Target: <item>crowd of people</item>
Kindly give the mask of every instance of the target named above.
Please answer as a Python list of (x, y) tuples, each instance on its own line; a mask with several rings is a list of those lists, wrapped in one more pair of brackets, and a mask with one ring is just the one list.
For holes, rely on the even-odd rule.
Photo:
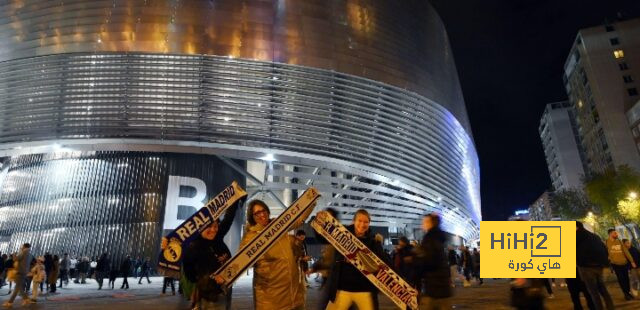
[(87, 278), (94, 278), (98, 285), (98, 290), (103, 289), (104, 279), (108, 279), (108, 286), (113, 290), (116, 277), (123, 277), (123, 283), (120, 289), (129, 289), (128, 277), (139, 277), (139, 285), (145, 276), (149, 283), (149, 273), (152, 267), (150, 259), (142, 260), (138, 258), (133, 260), (128, 255), (119, 266), (111, 265), (108, 254), (104, 253), (99, 257), (90, 258), (86, 256), (74, 257), (65, 253), (61, 256), (47, 252), (42, 256), (34, 256), (31, 252), (31, 247), (30, 243), (25, 243), (17, 253), (0, 255), (0, 289), (7, 286), (11, 297), (2, 305), (10, 308), (19, 294), (23, 299), (23, 305), (36, 303), (40, 294), (56, 294), (58, 289), (68, 285), (70, 281), (79, 284), (87, 284)]
[[(319, 234), (314, 237), (322, 244), (321, 258), (312, 262), (305, 243), (306, 233), (299, 229), (278, 239), (253, 265), (253, 302), (256, 310), (287, 309), (305, 309), (309, 274), (316, 273), (321, 277), (320, 298), (316, 309), (345, 310), (355, 307), (366, 310), (379, 308), (378, 288)], [(425, 233), (420, 242), (401, 237), (393, 251), (385, 251), (381, 237), (370, 230), (371, 217), (365, 209), (359, 209), (346, 228), (365, 245), (420, 293), (419, 309), (451, 309), (453, 290), (459, 283), (464, 287), (470, 287), (473, 281), (482, 286), (483, 280), (480, 276), (480, 251), (461, 245), (455, 248), (449, 244), (447, 234), (440, 229), (440, 217), (436, 214), (424, 215), (422, 225)], [(626, 300), (633, 300), (640, 289), (640, 252), (626, 239), (620, 240), (617, 232), (612, 229), (605, 241), (585, 229), (581, 222), (576, 222), (577, 271), (575, 279), (511, 279), (511, 305), (518, 309), (544, 309), (544, 299), (554, 297), (552, 288), (556, 282), (568, 288), (575, 309), (582, 309), (580, 294), (584, 296), (589, 309), (614, 309), (614, 303), (604, 283), (603, 270), (609, 268), (615, 275)], [(10, 308), (17, 295), (22, 295), (24, 305), (36, 302), (41, 291), (51, 294), (71, 281), (84, 284), (87, 278), (95, 278), (99, 289), (103, 288), (104, 278), (109, 279), (107, 287), (114, 289), (116, 277), (124, 277), (120, 289), (129, 289), (128, 277), (135, 276), (141, 285), (144, 278), (150, 283), (149, 276), (152, 268), (150, 259), (132, 259), (128, 256), (117, 266), (112, 265), (107, 252), (97, 258), (61, 256), (46, 253), (42, 256), (34, 257), (27, 242), (18, 253), (1, 255), (0, 288), (8, 284), (11, 296), (3, 305)], [(184, 248), (182, 275), (178, 291), (191, 301), (192, 309), (230, 309), (232, 301), (232, 289), (226, 286), (222, 277), (212, 275), (233, 256), (223, 239), (231, 227), (238, 209), (237, 204), (228, 209), (222, 220), (215, 220)], [(272, 219), (270, 209), (263, 201), (253, 200), (248, 204), (245, 231), (240, 246), (247, 244), (267, 227)], [(162, 293), (170, 287), (175, 296), (175, 279), (165, 276)], [(293, 227), (300, 227), (309, 215), (307, 210)], [(326, 212), (337, 218), (336, 210), (329, 209), (319, 212)]]

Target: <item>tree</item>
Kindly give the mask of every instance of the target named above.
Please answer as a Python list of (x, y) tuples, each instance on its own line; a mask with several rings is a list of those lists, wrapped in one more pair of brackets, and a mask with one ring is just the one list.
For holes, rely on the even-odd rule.
[(590, 212), (599, 212), (598, 208), (593, 204), (589, 200), (585, 193), (576, 189), (563, 189), (565, 190), (556, 191), (552, 197), (552, 205), (562, 219), (571, 220), (582, 219)]
[[(593, 174), (585, 183), (585, 191), (590, 201), (600, 208), (602, 217), (608, 221), (611, 221), (611, 225), (620, 224), (624, 225), (629, 222), (630, 218), (625, 217), (632, 214), (630, 212), (631, 204), (623, 202), (629, 198), (629, 194), (633, 192), (637, 193), (640, 188), (640, 175), (635, 170), (628, 166), (623, 165), (615, 169), (610, 169), (600, 174)], [(625, 212), (621, 212), (619, 207), (621, 203)]]

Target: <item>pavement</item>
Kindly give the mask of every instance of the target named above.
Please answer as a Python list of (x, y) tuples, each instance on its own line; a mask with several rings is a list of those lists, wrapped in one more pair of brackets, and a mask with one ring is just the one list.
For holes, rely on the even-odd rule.
[[(98, 290), (96, 280), (89, 280), (85, 285), (70, 283), (67, 287), (59, 288), (56, 294), (50, 294), (39, 297), (37, 304), (21, 306), (22, 299), (18, 297), (12, 308), (17, 309), (89, 309), (174, 310), (189, 310), (189, 303), (178, 295), (172, 296), (169, 288), (167, 295), (160, 295), (163, 281), (161, 277), (152, 277), (150, 285), (145, 282), (138, 284), (133, 278), (129, 278), (130, 290), (119, 290), (122, 281), (121, 277), (117, 279), (113, 290), (105, 288)], [(509, 281), (502, 279), (487, 279), (483, 285), (474, 284), (468, 288), (457, 287), (452, 301), (455, 309), (483, 309), (492, 310), (509, 309)], [(246, 276), (239, 279), (233, 289), (233, 309), (242, 310), (252, 309), (252, 300), (251, 277)], [(608, 289), (612, 296), (617, 309), (640, 309), (640, 299), (626, 302), (613, 276), (609, 275), (607, 285)], [(557, 286), (553, 289), (555, 297), (546, 299), (546, 309), (573, 309), (567, 288)], [(320, 295), (318, 285), (311, 276), (307, 298), (307, 309), (314, 309)], [(381, 310), (397, 309), (392, 302), (381, 294)], [(8, 299), (8, 285), (0, 289), (0, 303)], [(583, 304), (586, 309), (586, 304), (583, 299)]]

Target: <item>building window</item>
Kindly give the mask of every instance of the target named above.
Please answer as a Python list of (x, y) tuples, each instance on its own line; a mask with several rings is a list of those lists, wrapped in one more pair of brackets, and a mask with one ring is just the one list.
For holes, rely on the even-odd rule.
[(621, 44), (619, 42), (619, 40), (616, 36), (616, 38), (610, 38), (610, 43), (613, 47), (614, 46)]
[(605, 28), (606, 32), (611, 32), (615, 31), (615, 29), (613, 25), (605, 25)]
[(620, 64), (619, 62), (619, 67), (621, 71), (628, 70), (629, 68), (626, 62), (621, 62)]
[(627, 89), (629, 96), (637, 96), (638, 94), (638, 92), (636, 88), (630, 88), (628, 89)]
[(616, 50), (612, 53), (614, 53), (614, 57), (617, 59), (625, 57), (624, 56), (624, 51), (620, 49), (618, 50)]
[(631, 83), (633, 82), (633, 78), (629, 75), (625, 75), (624, 77), (623, 75), (623, 79), (625, 83)]

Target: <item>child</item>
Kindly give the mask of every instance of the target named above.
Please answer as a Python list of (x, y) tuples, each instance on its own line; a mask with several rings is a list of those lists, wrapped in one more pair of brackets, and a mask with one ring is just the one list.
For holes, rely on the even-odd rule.
[(108, 286), (109, 286), (113, 289), (114, 289), (115, 281), (118, 275), (119, 270), (115, 268), (113, 268), (110, 270), (109, 277), (109, 281)]
[(40, 284), (44, 282), (45, 278), (44, 257), (38, 257), (35, 263), (30, 272), (32, 276), (32, 296), (31, 300), (36, 303), (38, 297)]

